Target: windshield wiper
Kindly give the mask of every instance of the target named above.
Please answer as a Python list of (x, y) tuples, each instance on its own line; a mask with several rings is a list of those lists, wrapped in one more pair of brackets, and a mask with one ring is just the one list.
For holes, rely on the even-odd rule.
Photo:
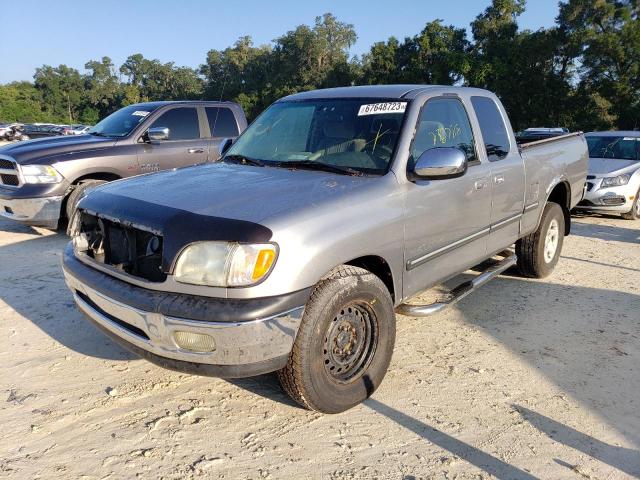
[(358, 176), (364, 176), (363, 172), (349, 167), (345, 167), (309, 160), (299, 160), (297, 161), (283, 161), (270, 164), (272, 166), (283, 168), (318, 170), (334, 173)]
[(251, 158), (243, 155), (235, 154), (230, 154), (232, 155), (227, 155), (223, 157), (222, 161), (228, 161), (234, 163), (238, 163), (244, 165), (251, 165), (263, 167), (265, 164), (264, 162), (258, 159)]
[(110, 138), (112, 136), (99, 132), (87, 132), (91, 135), (102, 137), (108, 137)]

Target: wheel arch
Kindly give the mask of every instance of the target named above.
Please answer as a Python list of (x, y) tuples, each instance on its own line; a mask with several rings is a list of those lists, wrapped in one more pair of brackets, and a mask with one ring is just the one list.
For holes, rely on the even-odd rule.
[(396, 286), (394, 283), (394, 278), (392, 270), (388, 262), (383, 257), (376, 255), (366, 255), (344, 262), (344, 264), (362, 268), (374, 274), (384, 283), (388, 290), (394, 303), (396, 299), (396, 292), (401, 290), (400, 286)]
[[(547, 197), (546, 203), (551, 202), (559, 204), (562, 209), (565, 221), (565, 236), (570, 235), (571, 225), (571, 216), (570, 212), (571, 200), (571, 187), (568, 181), (564, 180), (561, 180), (553, 186)], [(539, 225), (540, 219), (538, 223)]]

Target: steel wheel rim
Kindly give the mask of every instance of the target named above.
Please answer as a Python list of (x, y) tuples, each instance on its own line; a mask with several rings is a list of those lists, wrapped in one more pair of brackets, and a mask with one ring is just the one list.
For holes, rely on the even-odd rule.
[(546, 263), (550, 263), (555, 256), (557, 249), (559, 241), (559, 226), (558, 221), (554, 218), (550, 223), (546, 234), (544, 246), (544, 258)]
[(341, 308), (330, 323), (325, 334), (323, 344), (323, 361), (325, 370), (329, 376), (340, 383), (349, 383), (361, 377), (368, 367), (374, 355), (378, 337), (377, 319), (375, 314), (367, 302), (359, 301), (353, 301)]

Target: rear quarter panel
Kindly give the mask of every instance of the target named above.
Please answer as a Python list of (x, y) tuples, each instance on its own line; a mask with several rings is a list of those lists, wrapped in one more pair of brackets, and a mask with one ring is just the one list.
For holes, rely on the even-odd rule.
[(527, 146), (521, 150), (525, 166), (526, 189), (525, 196), (525, 211), (522, 222), (522, 237), (536, 230), (548, 198), (554, 188), (561, 182), (566, 182), (570, 188), (570, 208), (574, 207), (582, 198), (588, 167), (588, 152), (586, 140), (582, 133), (576, 133), (541, 143)]

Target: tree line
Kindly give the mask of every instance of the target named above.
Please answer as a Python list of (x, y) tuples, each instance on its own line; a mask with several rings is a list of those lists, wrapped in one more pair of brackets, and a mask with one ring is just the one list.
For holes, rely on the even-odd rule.
[(65, 65), (37, 67), (33, 82), (16, 82), (0, 85), (0, 120), (30, 122), (93, 123), (121, 107), (142, 101), (188, 99), (231, 99), (241, 104), (251, 120), (277, 98), (299, 91), (346, 85), (408, 83), (475, 86), (495, 91), (502, 99), (516, 130), (532, 126), (559, 126), (583, 130), (640, 128), (640, 0), (568, 0), (559, 2), (559, 11), (553, 26), (534, 31), (518, 29), (518, 18), (525, 10), (525, 0), (493, 0), (470, 24), (470, 31), (435, 20), (427, 23), (421, 32), (401, 40), (394, 37), (375, 43), (360, 57), (351, 57), (348, 51), (358, 38), (354, 26), (340, 21), (330, 13), (316, 18), (313, 25), (301, 25), (274, 40), (270, 45), (255, 46), (250, 36), (240, 37), (234, 45), (222, 50), (210, 50), (204, 63), (195, 69), (133, 55), (117, 68), (109, 57), (87, 62), (84, 73)]

